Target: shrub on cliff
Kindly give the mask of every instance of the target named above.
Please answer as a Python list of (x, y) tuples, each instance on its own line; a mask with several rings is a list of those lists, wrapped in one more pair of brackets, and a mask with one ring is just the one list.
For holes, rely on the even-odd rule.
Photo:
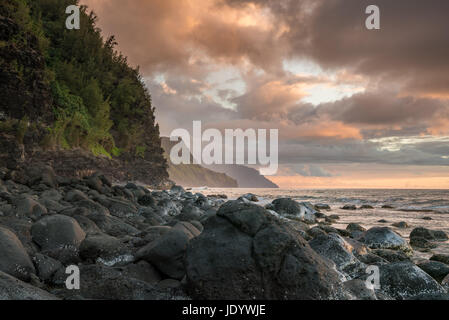
[[(2, 71), (0, 75), (0, 112), (6, 120), (0, 119), (0, 123), (13, 119), (20, 120), (28, 117), (32, 123), (38, 124), (39, 143), (46, 148), (61, 148), (70, 149), (80, 147), (90, 151), (96, 155), (119, 156), (128, 160), (137, 158), (160, 164), (162, 168), (166, 168), (166, 162), (162, 155), (158, 126), (155, 122), (154, 111), (149, 93), (143, 83), (138, 68), (130, 67), (125, 56), (115, 50), (116, 42), (113, 36), (107, 39), (102, 38), (101, 31), (96, 25), (97, 16), (81, 5), (81, 30), (69, 30), (65, 28), (66, 7), (73, 4), (78, 4), (78, 0), (3, 0), (0, 7), (0, 66)], [(16, 126), (18, 138), (23, 141), (24, 128)]]

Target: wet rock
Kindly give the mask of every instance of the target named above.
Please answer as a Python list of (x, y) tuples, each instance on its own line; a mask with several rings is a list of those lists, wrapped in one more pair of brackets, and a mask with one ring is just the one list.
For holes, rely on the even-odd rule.
[(18, 279), (11, 276), (1, 271), (0, 272), (0, 300), (59, 300), (57, 297), (41, 289), (35, 287), (29, 284), (23, 282)]
[(323, 235), (325, 236), (327, 233), (321, 228), (317, 226), (316, 226), (312, 228), (310, 228), (307, 232), (307, 233), (312, 239), (320, 236)]
[(47, 209), (42, 205), (30, 196), (28, 195), (20, 195), (22, 196), (15, 197), (12, 201), (17, 209), (16, 213), (18, 217), (38, 218), (48, 213)]
[(118, 263), (120, 261), (119, 257), (123, 255), (130, 255), (130, 251), (119, 239), (103, 234), (98, 234), (96, 235), (90, 235), (86, 237), (80, 245), (79, 250), (80, 258), (89, 262), (93, 263), (99, 259), (106, 262), (116, 259)]
[(436, 280), (441, 283), (445, 277), (449, 274), (449, 266), (441, 262), (435, 261), (428, 261), (418, 264), (418, 268), (419, 267), (431, 276)]
[(407, 255), (411, 255), (413, 251), (405, 239), (391, 229), (387, 227), (373, 227), (365, 232), (358, 240), (366, 244), (369, 248), (374, 249), (383, 249), (400, 250), (407, 254)]
[(437, 244), (422, 237), (412, 237), (414, 238), (410, 238), (410, 245), (414, 248), (420, 250), (422, 249), (427, 250), (432, 249), (437, 247)]
[(352, 253), (354, 248), (340, 236), (334, 233), (332, 233), (325, 235), (320, 235), (309, 242), (309, 245), (320, 255), (334, 262), (338, 270), (342, 272), (350, 279), (354, 278), (359, 273), (364, 272), (366, 266), (357, 259)]
[(373, 251), (372, 249), (372, 253), (382, 258), (391, 263), (396, 262), (406, 261), (410, 261), (410, 257), (403, 252), (401, 251), (392, 250), (388, 249), (374, 249)]
[(177, 185), (173, 186), (170, 190), (170, 193), (174, 195), (179, 196), (185, 193), (186, 192), (184, 188), (181, 186), (175, 186)]
[(351, 237), (357, 239), (355, 238), (359, 238), (366, 230), (366, 229), (358, 224), (354, 223), (350, 223), (346, 228), (346, 229), (350, 234)]
[(420, 268), (412, 263), (403, 261), (380, 266), (380, 285), (381, 287), (380, 292), (392, 298), (401, 300), (410, 298), (424, 294), (437, 294), (446, 293), (443, 287), (429, 275)]
[(308, 222), (312, 222), (312, 223), (316, 221), (316, 211), (311, 204), (307, 203), (300, 203), (290, 198), (284, 198), (280, 199), (277, 199), (272, 202), (273, 208), (278, 214), (286, 216), (292, 216)]
[(65, 195), (64, 200), (68, 202), (73, 202), (85, 200), (88, 200), (88, 198), (86, 194), (80, 190), (72, 189)]
[(374, 289), (367, 286), (365, 281), (358, 279), (353, 279), (348, 281), (344, 282), (345, 287), (350, 293), (353, 297), (351, 298), (354, 300), (377, 300), (377, 298)]
[(191, 238), (186, 232), (172, 229), (146, 246), (140, 249), (136, 254), (136, 258), (140, 260), (144, 260), (155, 266), (160, 272), (173, 279), (181, 279), (185, 276), (185, 272), (183, 260), (184, 253)]
[(188, 205), (183, 207), (181, 214), (177, 215), (175, 218), (180, 221), (185, 221), (200, 220), (203, 215), (204, 215), (204, 211), (195, 206), (191, 204)]
[[(80, 286), (80, 290), (75, 293), (87, 299), (114, 300), (159, 300), (186, 299), (187, 297), (182, 295), (182, 292), (178, 292), (170, 290), (165, 290), (159, 289), (149, 283), (130, 277), (125, 277), (126, 273), (118, 269), (99, 265), (80, 266), (80, 274), (82, 274)], [(73, 295), (73, 292), (65, 292), (68, 296)]]
[(316, 210), (331, 210), (330, 206), (327, 204), (315, 204), (314, 206)]
[(36, 267), (38, 277), (43, 281), (50, 281), (55, 273), (61, 268), (63, 267), (61, 263), (61, 262), (58, 261), (52, 258), (42, 254), (38, 253), (32, 259)]
[(143, 206), (152, 206), (156, 204), (154, 197), (149, 194), (147, 194), (140, 196), (138, 199), (138, 203)]
[(409, 228), (409, 224), (408, 226), (407, 222), (402, 221), (402, 222), (393, 223), (392, 226), (403, 229)]
[(443, 254), (434, 254), (430, 259), (430, 260), (435, 261), (441, 262), (446, 264), (449, 265), (449, 255)]
[(99, 203), (105, 207), (109, 209), (110, 214), (116, 217), (120, 218), (124, 218), (129, 216), (136, 215), (138, 211), (137, 208), (132, 202), (124, 200), (109, 198), (104, 197), (99, 199)]
[(116, 268), (116, 269), (123, 273), (125, 277), (133, 278), (153, 285), (159, 283), (162, 279), (162, 275), (151, 264), (143, 260), (136, 263), (129, 264), (125, 266)]
[(35, 274), (35, 269), (33, 264), (25, 249), (20, 241), (14, 233), (10, 230), (1, 226), (0, 227), (0, 270), (17, 278), (25, 281), (29, 281), (32, 274)]
[(445, 241), (449, 240), (448, 236), (447, 235), (444, 231), (432, 230), (421, 227), (416, 228), (411, 231), (410, 235), (410, 239), (419, 237), (422, 238), (433, 241)]
[[(339, 281), (339, 276), (330, 263), (318, 255), (296, 232), (286, 225), (280, 223), (267, 212), (253, 210), (252, 214), (255, 221), (266, 221), (258, 228), (259, 222), (254, 226), (248, 226), (248, 215), (234, 213), (232, 219), (217, 215), (208, 219), (202, 234), (191, 241), (186, 253), (187, 288), (189, 293), (194, 297), (205, 299), (325, 299), (342, 297), (346, 295)], [(241, 216), (242, 220), (237, 219)]]
[(233, 224), (238, 228), (252, 236), (255, 235), (266, 221), (265, 209), (261, 207), (254, 204), (248, 203), (244, 203), (237, 201), (229, 201), (222, 205), (217, 213), (217, 216), (223, 217)]
[(41, 219), (34, 224), (33, 225), (31, 230), (33, 239), (43, 250), (59, 249), (66, 246), (71, 246), (78, 248), (81, 243), (85, 238), (85, 234), (75, 219), (61, 215), (53, 215)]
[(252, 202), (259, 202), (259, 200), (257, 196), (251, 193), (248, 193), (240, 197), (242, 198)]

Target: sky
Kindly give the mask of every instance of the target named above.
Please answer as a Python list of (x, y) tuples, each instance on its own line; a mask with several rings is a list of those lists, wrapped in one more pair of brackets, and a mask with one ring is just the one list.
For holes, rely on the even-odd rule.
[[(174, 128), (192, 129), (192, 121), (201, 120), (204, 126), (221, 129), (273, 128), (279, 130), (279, 170), (277, 175), (268, 177), (282, 188), (449, 188), (449, 18), (449, 1), (445, 0), (259, 0), (81, 0), (99, 16), (98, 25), (106, 36), (115, 35), (119, 49), (133, 65), (138, 66), (151, 93), (162, 135), (168, 136)], [(365, 8), (372, 3), (380, 8), (381, 30), (367, 30)]]

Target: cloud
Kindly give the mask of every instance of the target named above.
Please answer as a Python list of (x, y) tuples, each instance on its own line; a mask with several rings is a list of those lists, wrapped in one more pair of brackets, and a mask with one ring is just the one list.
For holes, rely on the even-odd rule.
[[(375, 1), (381, 10), (381, 30), (370, 31), (365, 28), (365, 8), (373, 2), (366, 0), (209, 0), (200, 1), (180, 0), (122, 1), (110, 0), (81, 0), (99, 14), (100, 26), (106, 35), (115, 34), (122, 50), (134, 65), (140, 65), (153, 99), (162, 134), (167, 135), (175, 128), (191, 128), (193, 120), (202, 120), (204, 127), (224, 128), (279, 128), (280, 142), (280, 162), (291, 174), (320, 179), (336, 179), (339, 172), (328, 168), (331, 164), (347, 164), (351, 169), (341, 171), (348, 176), (352, 170), (387, 170), (400, 166), (449, 166), (449, 161), (445, 138), (449, 133), (449, 26), (449, 1), (443, 0)], [(317, 96), (324, 99), (311, 99), (311, 95)], [(346, 94), (335, 95), (334, 90)]]

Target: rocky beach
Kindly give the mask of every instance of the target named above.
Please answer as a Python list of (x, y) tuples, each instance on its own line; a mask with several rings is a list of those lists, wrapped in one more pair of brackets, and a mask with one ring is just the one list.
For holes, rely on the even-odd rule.
[[(449, 240), (446, 232), (419, 227), (414, 228), (407, 240), (388, 225), (368, 228), (356, 223), (339, 224), (339, 217), (325, 206), (296, 201), (290, 198), (279, 198), (266, 204), (253, 194), (246, 194), (234, 200), (228, 200), (226, 194), (204, 195), (175, 186), (168, 190), (151, 190), (138, 183), (115, 184), (98, 172), (82, 178), (68, 178), (57, 175), (50, 166), (38, 165), (29, 167), (19, 174), (15, 170), (2, 169), (0, 179), (0, 299), (29, 299), (184, 300), (251, 299), (304, 300), (314, 299), (373, 300), (448, 299), (449, 254), (432, 254), (429, 259), (415, 260), (415, 253), (430, 250)], [(80, 290), (67, 290), (67, 269), (70, 265), (78, 267), (80, 272)], [(378, 266), (380, 285), (377, 289), (367, 285), (368, 267)]]

